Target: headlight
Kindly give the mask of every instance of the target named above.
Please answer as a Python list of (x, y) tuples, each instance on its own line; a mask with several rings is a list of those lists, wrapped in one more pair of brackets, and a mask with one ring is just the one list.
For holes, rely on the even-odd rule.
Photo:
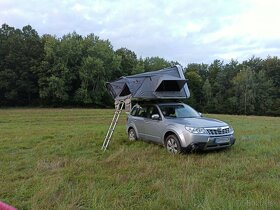
[(229, 132), (234, 132), (234, 131), (233, 127), (229, 126)]
[(187, 128), (185, 129), (192, 133), (197, 134), (207, 134), (207, 131), (203, 128), (199, 128), (187, 127), (188, 126), (184, 127)]

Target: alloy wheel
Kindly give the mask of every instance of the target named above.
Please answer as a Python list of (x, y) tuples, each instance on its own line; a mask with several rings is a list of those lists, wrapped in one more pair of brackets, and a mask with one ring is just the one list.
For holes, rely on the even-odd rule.
[(168, 152), (175, 154), (179, 153), (178, 152), (178, 146), (176, 140), (173, 138), (169, 138), (167, 141), (166, 147), (167, 147)]
[(128, 136), (130, 141), (135, 141), (136, 139), (136, 135), (134, 130), (132, 129), (130, 129), (129, 132)]

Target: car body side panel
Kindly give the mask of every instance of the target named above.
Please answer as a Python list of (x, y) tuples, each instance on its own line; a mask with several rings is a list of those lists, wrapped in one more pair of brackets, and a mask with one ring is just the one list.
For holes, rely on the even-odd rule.
[(127, 132), (128, 134), (129, 129), (132, 128), (135, 130), (136, 135), (137, 139), (140, 139), (139, 133), (137, 128), (134, 123), (127, 123), (126, 133)]
[(161, 120), (154, 120), (147, 118), (143, 121), (145, 122), (145, 139), (147, 139), (153, 141), (157, 143), (161, 143), (161, 139), (162, 133), (164, 133), (166, 127), (163, 121)]
[(133, 127), (135, 129), (137, 137), (141, 139), (142, 138), (144, 137), (145, 133), (145, 125), (144, 118), (142, 117), (129, 116), (129, 123), (128, 121), (129, 126)]

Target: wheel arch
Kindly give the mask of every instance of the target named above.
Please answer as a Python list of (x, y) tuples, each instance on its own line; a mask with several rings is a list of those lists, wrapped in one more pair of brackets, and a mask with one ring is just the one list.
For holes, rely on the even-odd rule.
[(177, 137), (177, 138), (180, 142), (181, 143), (180, 139), (177, 134), (173, 131), (170, 130), (168, 131), (164, 134), (164, 143), (166, 143), (166, 140), (168, 136), (173, 135)]
[[(172, 131), (167, 131), (164, 136), (164, 144), (168, 152), (169, 151), (171, 153), (175, 153), (172, 151), (176, 150), (175, 154), (176, 153), (184, 153), (184, 147), (183, 149), (181, 141), (180, 139), (176, 133)], [(169, 136), (171, 136), (171, 139), (174, 139), (175, 141), (174, 143), (171, 143), (171, 147), (169, 144), (169, 147), (167, 141)], [(173, 148), (173, 146), (172, 146), (176, 141), (177, 146), (178, 147)]]
[(168, 129), (164, 135), (163, 136), (163, 141), (164, 145), (166, 142), (166, 138), (170, 135), (175, 135), (180, 143), (180, 144), (182, 147), (186, 147), (187, 146), (184, 135), (182, 134), (184, 133), (179, 132), (179, 133), (175, 131), (177, 130), (172, 129)]
[(129, 125), (127, 129), (127, 135), (131, 129), (135, 129), (134, 130), (136, 134), (137, 139), (139, 139), (139, 136), (138, 131), (135, 126), (131, 125)]

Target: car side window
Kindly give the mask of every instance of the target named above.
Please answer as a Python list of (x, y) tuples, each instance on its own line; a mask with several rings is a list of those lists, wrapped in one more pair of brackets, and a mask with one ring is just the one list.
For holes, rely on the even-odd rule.
[(142, 108), (140, 105), (136, 114), (136, 116), (141, 117), (146, 117), (147, 115), (147, 107), (143, 106)]
[(151, 119), (152, 117), (152, 115), (157, 114), (159, 115), (159, 111), (158, 111), (157, 107), (153, 106), (149, 106), (148, 108), (147, 117)]
[(164, 106), (162, 107), (161, 108), (162, 112), (165, 118), (166, 117), (174, 117), (172, 118), (176, 117), (176, 115), (175, 108), (171, 106)]
[(133, 116), (136, 116), (136, 112), (138, 111), (138, 107), (136, 105), (132, 110), (130, 114)]

